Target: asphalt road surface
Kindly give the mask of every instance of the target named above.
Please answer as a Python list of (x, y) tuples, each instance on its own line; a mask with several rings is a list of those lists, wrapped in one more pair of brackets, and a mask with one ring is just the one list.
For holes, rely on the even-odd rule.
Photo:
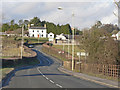
[(40, 45), (35, 47), (34, 48), (34, 49), (37, 53), (37, 57), (40, 62), (40, 64), (35, 66), (27, 67), (25, 67), (19, 70), (17, 70), (13, 76), (11, 76), (3, 86), (3, 87), (8, 88), (109, 88), (106, 86), (100, 85), (96, 83), (85, 80), (68, 75), (59, 71), (58, 68), (58, 67), (62, 64), (51, 57), (48, 56), (40, 52), (41, 47)]

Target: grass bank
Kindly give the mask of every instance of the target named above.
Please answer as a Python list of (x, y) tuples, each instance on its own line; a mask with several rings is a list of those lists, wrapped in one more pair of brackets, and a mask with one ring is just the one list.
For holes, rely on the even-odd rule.
[(1, 79), (2, 79), (9, 73), (16, 68), (22, 67), (25, 66), (29, 66), (39, 64), (39, 60), (35, 57), (36, 58), (29, 58), (29, 61), (27, 58), (23, 58), (23, 59), (18, 61), (14, 61), (10, 63), (7, 63), (7, 65), (4, 65), (2, 69), (0, 69), (0, 72), (3, 74), (0, 74)]

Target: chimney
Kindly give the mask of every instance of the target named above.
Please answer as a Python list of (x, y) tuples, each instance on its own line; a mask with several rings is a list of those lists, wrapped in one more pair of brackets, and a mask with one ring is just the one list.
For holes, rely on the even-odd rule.
[(30, 28), (30, 24), (28, 24), (28, 30)]
[(44, 24), (45, 29), (46, 28), (46, 24)]

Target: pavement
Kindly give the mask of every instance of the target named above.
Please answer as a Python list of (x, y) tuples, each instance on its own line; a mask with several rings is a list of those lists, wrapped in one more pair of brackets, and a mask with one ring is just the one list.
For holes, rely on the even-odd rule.
[[(78, 77), (82, 75), (85, 76), (86, 75), (74, 73), (67, 70), (62, 67), (61, 66), (61, 62), (55, 58), (41, 52), (41, 46), (37, 45), (34, 49), (35, 52), (37, 52), (37, 59), (41, 62), (38, 65), (26, 67), (23, 67), (16, 70), (14, 72), (3, 85), (3, 88), (106, 88), (108, 90), (112, 89), (114, 87), (111, 87), (111, 86), (98, 83), (85, 79)], [(113, 85), (116, 85), (114, 82)], [(94, 80), (93, 78), (90, 79)], [(76, 76), (78, 76), (77, 77), (73, 77)], [(85, 77), (88, 78), (88, 76)], [(58, 69), (59, 67), (59, 71)], [(70, 74), (71, 73), (73, 74)]]
[(79, 73), (68, 70), (63, 67), (59, 67), (58, 69), (62, 72), (66, 73), (73, 76), (83, 79), (93, 82), (103, 85), (105, 85), (113, 88), (120, 88), (120, 87), (118, 87), (118, 81), (114, 81), (100, 78), (92, 76), (87, 75), (82, 73)]

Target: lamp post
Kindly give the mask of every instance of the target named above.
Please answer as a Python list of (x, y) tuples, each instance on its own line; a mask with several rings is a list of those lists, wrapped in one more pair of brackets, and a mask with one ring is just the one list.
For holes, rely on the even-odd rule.
[[(58, 7), (58, 10), (63, 10), (63, 8), (62, 7)], [(64, 41), (63, 43), (63, 52), (64, 50)]]
[[(72, 72), (74, 69), (74, 27), (72, 29)], [(72, 25), (74, 26), (73, 24), (73, 20), (74, 14), (72, 11)]]

